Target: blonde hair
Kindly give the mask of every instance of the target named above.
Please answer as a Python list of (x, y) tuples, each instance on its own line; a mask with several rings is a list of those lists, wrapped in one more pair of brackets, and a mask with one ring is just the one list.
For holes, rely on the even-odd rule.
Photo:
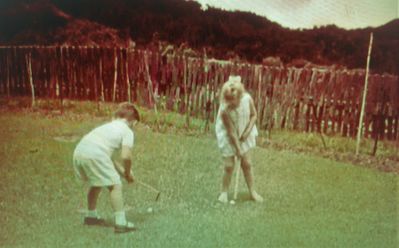
[(233, 105), (238, 106), (238, 105), (245, 90), (244, 86), (241, 82), (241, 77), (239, 76), (230, 76), (228, 80), (223, 84), (220, 95), (220, 102), (225, 104), (225, 105), (229, 106)]
[(114, 118), (118, 118), (125, 119), (129, 121), (131, 121), (135, 120), (140, 121), (140, 116), (138, 111), (134, 105), (134, 104), (126, 102), (124, 102), (119, 104), (117, 109), (114, 113)]

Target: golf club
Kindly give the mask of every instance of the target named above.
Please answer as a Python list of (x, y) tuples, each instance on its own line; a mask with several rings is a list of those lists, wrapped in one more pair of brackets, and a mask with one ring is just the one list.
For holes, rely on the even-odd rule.
[(236, 200), (237, 200), (238, 190), (239, 183), (240, 171), (240, 159), (236, 156), (234, 156), (234, 162), (236, 170), (235, 184), (234, 191), (233, 199)]
[(161, 192), (152, 186), (148, 184), (138, 180), (135, 180), (135, 182), (137, 182), (139, 184), (143, 186), (147, 189), (153, 192), (157, 193), (155, 200), (155, 202), (156, 200), (157, 202), (160, 197)]
[[(149, 190), (158, 194), (156, 196), (155, 198), (155, 201), (158, 201), (160, 197), (161, 192), (152, 186), (139, 180), (135, 179), (134, 182), (136, 182), (144, 187)], [(119, 162), (115, 161), (113, 161), (114, 163), (114, 165), (118, 173), (123, 177), (123, 172), (124, 168)]]

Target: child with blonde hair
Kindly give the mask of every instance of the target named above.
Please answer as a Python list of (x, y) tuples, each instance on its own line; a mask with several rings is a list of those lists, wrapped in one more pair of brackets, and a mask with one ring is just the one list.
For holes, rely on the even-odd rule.
[[(132, 158), (131, 151), (134, 141), (134, 135), (132, 128), (136, 122), (140, 120), (139, 113), (133, 104), (129, 103), (121, 103), (115, 112), (113, 120), (94, 129), (82, 138), (74, 150), (73, 159), (73, 167), (78, 177), (89, 184), (89, 188), (87, 196), (88, 208), (87, 214), (84, 219), (84, 224), (89, 226), (98, 225), (104, 225), (104, 220), (98, 216), (96, 209), (97, 200), (101, 191), (104, 187), (108, 189), (110, 193), (110, 199), (112, 207), (115, 213), (115, 225), (114, 229), (115, 233), (123, 233), (135, 230), (134, 224), (126, 220), (123, 200), (121, 179), (118, 171), (123, 170), (122, 176), (130, 183), (135, 182), (131, 170), (131, 162)], [(113, 152), (119, 149), (124, 168), (116, 168), (112, 160)]]
[(248, 188), (252, 200), (259, 202), (263, 202), (263, 198), (255, 191), (254, 187), (252, 167), (249, 151), (256, 146), (256, 137), (258, 133), (255, 123), (257, 118), (255, 106), (252, 97), (246, 92), (239, 76), (230, 76), (228, 80), (222, 87), (220, 98), (220, 105), (217, 116), (215, 129), (218, 145), (224, 161), (224, 174), (222, 180), (222, 190), (218, 198), (221, 203), (228, 203), (228, 191), (230, 184), (235, 162), (235, 156), (240, 162), (241, 166)]

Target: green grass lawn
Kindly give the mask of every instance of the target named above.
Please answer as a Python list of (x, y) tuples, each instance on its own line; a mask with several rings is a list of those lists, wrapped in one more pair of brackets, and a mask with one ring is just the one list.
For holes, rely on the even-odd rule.
[[(398, 247), (398, 175), (337, 162), (313, 155), (297, 153), (291, 151), (259, 148), (254, 150), (254, 162), (258, 192), (265, 198), (265, 203), (257, 204), (249, 201), (245, 185), (242, 179), (237, 205), (223, 205), (215, 202), (220, 187), (222, 171), (221, 162), (215, 139), (209, 135), (196, 137), (169, 132), (159, 134), (140, 124), (135, 131), (136, 141), (134, 152), (134, 170), (137, 178), (162, 190), (161, 199), (154, 203), (155, 194), (138, 185), (126, 185), (124, 189), (126, 203), (134, 208), (127, 216), (138, 226), (139, 231), (130, 234), (114, 235), (112, 227), (86, 227), (82, 225), (82, 215), (76, 212), (84, 200), (83, 186), (75, 178), (71, 162), (72, 153), (76, 142), (58, 142), (54, 137), (73, 134), (79, 136), (108, 119), (86, 115), (45, 117), (40, 113), (2, 111), (0, 115), (0, 224), (0, 247)], [(98, 210), (107, 220), (112, 221), (113, 215), (108, 199), (108, 192), (104, 191), (100, 196)], [(154, 213), (146, 212), (149, 207), (154, 208)]]

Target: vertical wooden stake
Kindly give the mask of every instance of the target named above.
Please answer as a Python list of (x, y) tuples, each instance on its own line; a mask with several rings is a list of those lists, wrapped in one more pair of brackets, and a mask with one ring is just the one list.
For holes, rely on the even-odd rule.
[(99, 77), (101, 88), (101, 101), (103, 102), (105, 101), (104, 86), (103, 78), (102, 73), (102, 58), (100, 58), (99, 65)]
[(10, 98), (10, 74), (11, 76), (10, 69), (11, 71), (10, 65), (8, 53), (6, 53), (6, 63), (7, 79), (7, 87), (6, 85), (7, 91), (7, 97)]
[(32, 100), (31, 107), (34, 108), (36, 104), (35, 101), (35, 92), (34, 88), (32, 72), (31, 59), (31, 54), (30, 52), (26, 55), (25, 56), (26, 63), (29, 79), (31, 91)]
[(186, 115), (186, 128), (188, 129), (190, 125), (190, 111), (189, 96), (187, 90), (187, 72), (188, 74), (187, 65), (188, 67), (187, 63), (190, 61), (185, 57), (183, 57), (184, 68), (183, 73), (184, 77), (183, 75), (184, 89), (185, 87), (184, 94), (185, 107)]
[(52, 70), (54, 83), (53, 87), (54, 91), (55, 99), (58, 99), (59, 95), (59, 73), (58, 69), (60, 66), (59, 67), (58, 51), (57, 47), (54, 47), (54, 51), (53, 51), (55, 55), (54, 59), (53, 68), (53, 72)]
[(129, 59), (129, 53), (127, 49), (128, 48), (124, 48), (124, 51), (126, 55), (125, 66), (125, 71), (127, 87), (127, 94), (129, 104), (131, 101), (131, 87), (129, 79), (129, 68), (128, 64), (129, 60), (128, 57)]
[(117, 68), (118, 64), (118, 59), (116, 51), (116, 48), (114, 48), (114, 77), (113, 92), (113, 96), (112, 101), (115, 102), (116, 94), (117, 81), (117, 77), (118, 71), (117, 73), (118, 66)]
[(257, 110), (257, 114), (258, 118), (257, 119), (257, 124), (259, 128), (261, 125), (261, 121), (259, 117), (262, 115), (260, 115), (261, 105), (261, 92), (262, 74), (262, 67), (260, 66), (256, 66), (255, 69), (256, 72), (255, 75), (258, 75), (258, 81), (257, 98), (257, 104), (256, 108)]
[(370, 57), (372, 48), (373, 38), (373, 33), (370, 33), (370, 39), (368, 51), (367, 61), (365, 79), (365, 83), (363, 92), (362, 103), (361, 108), (359, 121), (358, 128), (357, 136), (356, 149), (356, 155), (359, 155), (360, 140), (361, 140), (362, 127), (364, 115), (366, 100), (368, 84), (368, 75), (369, 71)]
[(63, 93), (63, 86), (65, 82), (63, 81), (65, 80), (63, 74), (64, 67), (63, 50), (63, 46), (59, 47), (60, 51), (59, 66), (60, 66), (59, 71), (60, 75), (59, 76), (59, 91), (61, 107), (61, 112), (63, 115), (64, 111), (63, 98), (64, 98)]
[(153, 85), (149, 69), (148, 56), (147, 52), (145, 52), (144, 56), (145, 68), (147, 79), (148, 80), (147, 87), (150, 95), (150, 99), (154, 100), (153, 101), (153, 105), (156, 119), (156, 125), (159, 130), (159, 121), (157, 107), (157, 102), (154, 94)]
[(98, 74), (96, 70), (95, 62), (97, 58), (98, 52), (99, 51), (97, 47), (91, 47), (91, 55), (92, 63), (91, 70), (92, 74), (91, 77), (93, 78), (94, 84), (94, 99), (96, 103), (97, 107), (97, 111), (100, 112), (99, 93), (98, 87), (98, 83), (99, 79)]

